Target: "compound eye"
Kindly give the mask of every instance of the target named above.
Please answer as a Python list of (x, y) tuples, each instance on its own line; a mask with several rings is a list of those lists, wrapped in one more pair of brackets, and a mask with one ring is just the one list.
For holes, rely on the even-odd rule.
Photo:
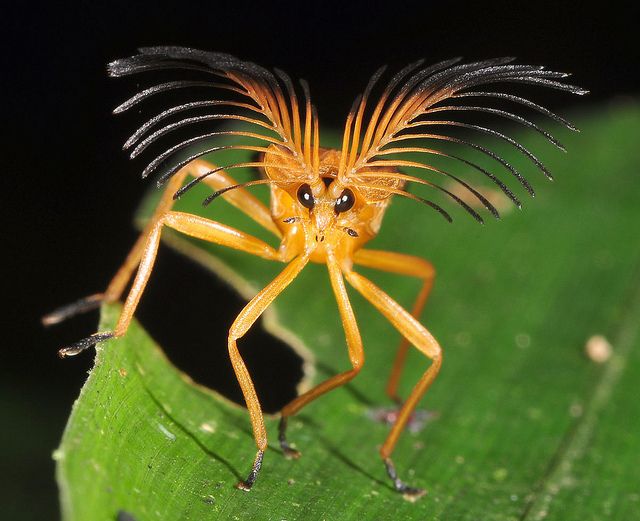
[(314, 207), (315, 202), (312, 191), (310, 185), (305, 183), (298, 188), (297, 195), (299, 202), (306, 208), (310, 210)]
[(350, 189), (345, 189), (336, 201), (335, 205), (335, 209), (336, 213), (344, 212), (350, 210), (353, 206), (355, 202), (355, 197), (353, 193)]

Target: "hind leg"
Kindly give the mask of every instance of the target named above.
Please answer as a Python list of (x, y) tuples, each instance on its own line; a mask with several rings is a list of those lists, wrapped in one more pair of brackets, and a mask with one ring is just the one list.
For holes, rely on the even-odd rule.
[[(431, 263), (419, 257), (395, 252), (362, 249), (356, 252), (353, 260), (356, 264), (388, 272), (415, 277), (422, 280), (422, 285), (414, 303), (411, 313), (414, 318), (419, 319), (430, 294), (435, 276), (435, 269)], [(387, 395), (400, 405), (403, 401), (398, 394), (398, 387), (409, 346), (408, 340), (402, 336), (394, 361), (386, 389)]]

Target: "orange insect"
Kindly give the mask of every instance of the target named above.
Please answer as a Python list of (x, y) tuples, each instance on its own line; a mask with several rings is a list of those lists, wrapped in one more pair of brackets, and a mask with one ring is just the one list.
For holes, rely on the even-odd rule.
[[(357, 97), (347, 117), (341, 150), (321, 148), (317, 113), (310, 101), (308, 85), (301, 81), (305, 101), (300, 104), (291, 78), (277, 69), (275, 73), (229, 55), (176, 47), (143, 48), (137, 55), (110, 63), (108, 70), (113, 77), (150, 71), (187, 70), (200, 76), (197, 80), (166, 81), (143, 90), (114, 110), (120, 113), (153, 96), (172, 90), (212, 89), (225, 95), (220, 98), (193, 101), (166, 109), (142, 125), (125, 144), (134, 157), (162, 137), (177, 129), (216, 120), (240, 120), (251, 129), (209, 131), (173, 145), (150, 162), (143, 172), (144, 178), (169, 162), (174, 162), (158, 182), (167, 186), (151, 219), (104, 293), (93, 295), (54, 312), (43, 319), (50, 325), (72, 315), (119, 299), (137, 267), (137, 271), (114, 332), (101, 332), (60, 350), (63, 357), (77, 354), (99, 342), (126, 334), (153, 267), (164, 226), (193, 237), (287, 264), (281, 273), (249, 302), (229, 328), (228, 352), (248, 408), (257, 450), (252, 470), (238, 488), (249, 491), (257, 478), (268, 443), (262, 410), (250, 376), (236, 345), (265, 310), (310, 262), (326, 264), (345, 333), (351, 368), (332, 377), (294, 399), (281, 410), (279, 443), (286, 456), (299, 457), (286, 438), (287, 420), (314, 399), (356, 377), (364, 362), (362, 341), (347, 292), (345, 280), (373, 304), (403, 336), (386, 391), (402, 406), (380, 453), (395, 489), (409, 497), (419, 497), (425, 491), (408, 486), (398, 476), (390, 455), (417, 404), (439, 373), (443, 349), (418, 319), (432, 287), (435, 271), (428, 261), (409, 255), (363, 248), (379, 232), (386, 209), (394, 195), (424, 203), (451, 222), (449, 214), (440, 205), (405, 190), (408, 182), (443, 192), (481, 223), (481, 215), (463, 198), (431, 180), (441, 176), (463, 188), (496, 218), (499, 212), (476, 188), (445, 170), (402, 157), (408, 152), (439, 156), (465, 165), (475, 175), (487, 176), (518, 208), (521, 204), (512, 191), (492, 173), (463, 157), (425, 146), (424, 141), (445, 142), (472, 148), (496, 161), (533, 196), (531, 185), (511, 164), (484, 146), (427, 129), (434, 126), (459, 127), (487, 134), (512, 144), (550, 178), (550, 173), (530, 151), (506, 135), (486, 127), (460, 121), (433, 119), (434, 113), (463, 111), (482, 112), (512, 120), (538, 132), (559, 148), (564, 148), (551, 134), (520, 115), (490, 107), (461, 104), (462, 99), (497, 99), (534, 110), (575, 131), (570, 122), (523, 97), (475, 87), (511, 82), (548, 87), (580, 95), (583, 89), (558, 81), (568, 75), (535, 66), (513, 64), (511, 57), (461, 64), (457, 58), (424, 67), (422, 59), (406, 67), (389, 79), (377, 102), (368, 107), (370, 95), (385, 68), (374, 73), (363, 94)], [(173, 201), (197, 183), (204, 183), (215, 191), (204, 202), (205, 206), (220, 195), (280, 239), (278, 249), (251, 235), (200, 216), (171, 210)], [(418, 278), (423, 284), (410, 313), (387, 294), (354, 269), (358, 265)], [(409, 343), (432, 361), (404, 403), (396, 393)], [(255, 161), (216, 166), (199, 158), (205, 154), (232, 149), (247, 150), (261, 154)], [(262, 179), (238, 184), (227, 171), (250, 166), (262, 170)], [(246, 189), (257, 184), (270, 184), (271, 205), (269, 209)], [(201, 141), (215, 144), (184, 159), (175, 160), (176, 152)], [(215, 146), (216, 140), (231, 135), (245, 144)], [(425, 178), (399, 172), (405, 166), (425, 171)], [(175, 120), (182, 113), (198, 110), (205, 112)]]

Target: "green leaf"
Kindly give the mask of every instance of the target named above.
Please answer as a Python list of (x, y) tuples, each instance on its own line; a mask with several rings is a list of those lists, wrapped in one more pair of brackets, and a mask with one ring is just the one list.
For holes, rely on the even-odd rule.
[[(543, 158), (558, 180), (548, 184), (531, 167), (528, 171), (539, 191), (535, 200), (524, 200), (526, 210), (505, 212), (502, 221), (481, 227), (459, 212), (453, 225), (409, 201), (395, 201), (372, 247), (415, 254), (432, 260), (439, 274), (423, 320), (445, 349), (443, 370), (421, 405), (436, 413), (420, 432), (403, 434), (394, 456), (399, 472), (411, 483), (428, 489), (428, 495), (412, 505), (392, 490), (377, 452), (389, 428), (368, 418), (372, 408), (390, 405), (383, 390), (399, 336), (368, 303), (351, 291), (367, 354), (365, 368), (354, 382), (315, 401), (290, 423), (289, 436), (303, 453), (301, 460), (287, 461), (277, 447), (277, 417), (266, 420), (273, 450), (267, 451), (261, 476), (250, 494), (236, 490), (233, 485), (249, 471), (255, 451), (247, 411), (197, 385), (174, 367), (135, 321), (125, 338), (98, 346), (95, 364), (75, 406), (56, 455), (64, 518), (68, 520), (114, 519), (122, 511), (139, 521), (156, 519), (321, 520), (355, 519), (484, 520), (570, 520), (632, 519), (639, 509), (640, 412), (636, 386), (640, 378), (638, 334), (640, 310), (640, 242), (637, 238), (640, 107), (625, 103), (575, 118), (583, 133), (558, 132), (570, 154), (549, 153)], [(344, 337), (324, 266), (312, 265), (278, 298), (267, 316), (266, 327), (288, 340), (309, 361), (309, 376), (315, 383), (348, 367)], [(219, 273), (248, 298), (277, 274), (282, 266), (168, 233), (165, 240)], [(415, 280), (362, 270), (405, 306), (410, 306), (419, 285)], [(264, 237), (259, 228), (220, 200), (205, 214)], [(613, 346), (613, 357), (600, 365), (585, 354), (585, 344), (592, 335), (604, 335)], [(401, 389), (405, 396), (428, 365), (428, 360), (412, 352)], [(179, 202), (178, 209), (199, 211), (204, 189)], [(105, 306), (100, 330), (113, 328), (120, 307)], [(509, 162), (525, 165), (508, 146), (496, 148)], [(541, 150), (540, 138), (527, 133), (520, 141), (534, 150)], [(156, 194), (144, 204), (147, 216)]]

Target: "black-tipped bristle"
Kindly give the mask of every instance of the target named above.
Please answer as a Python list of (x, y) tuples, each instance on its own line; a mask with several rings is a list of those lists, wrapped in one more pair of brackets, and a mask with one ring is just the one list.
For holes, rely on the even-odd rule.
[[(362, 126), (361, 142), (351, 139), (348, 149), (366, 159), (358, 168), (366, 168), (378, 157), (364, 149), (376, 146), (378, 151), (385, 151), (390, 144), (413, 139), (433, 140), (472, 149), (488, 157), (506, 169), (533, 198), (535, 193), (530, 183), (516, 168), (487, 146), (446, 134), (411, 134), (411, 128), (432, 125), (455, 127), (481, 133), (508, 143), (526, 157), (551, 181), (553, 176), (540, 159), (517, 140), (494, 128), (458, 121), (437, 121), (423, 119), (436, 112), (478, 112), (510, 120), (534, 131), (563, 152), (567, 150), (554, 135), (528, 117), (509, 110), (474, 104), (446, 105), (447, 100), (472, 97), (503, 100), (537, 112), (572, 131), (579, 131), (569, 121), (532, 101), (509, 93), (473, 90), (482, 85), (497, 86), (504, 83), (539, 86), (578, 95), (588, 94), (586, 89), (563, 82), (570, 74), (545, 69), (544, 66), (515, 64), (513, 56), (460, 64), (460, 57), (423, 67), (423, 59), (412, 63), (394, 75), (384, 87), (381, 100), (372, 110), (374, 114), (369, 127)], [(299, 150), (309, 142), (295, 143), (283, 130), (293, 133), (301, 139), (306, 113), (294, 109), (298, 104), (293, 82), (287, 74), (276, 69), (275, 74), (251, 62), (244, 62), (226, 53), (215, 53), (177, 46), (142, 47), (139, 54), (110, 62), (107, 66), (108, 75), (118, 77), (153, 71), (175, 71), (209, 75), (211, 79), (177, 79), (143, 89), (114, 109), (114, 113), (124, 112), (153, 96), (173, 90), (210, 87), (247, 99), (246, 103), (220, 97), (212, 100), (190, 101), (164, 109), (143, 124), (124, 144), (134, 158), (139, 156), (152, 144), (176, 130), (217, 121), (240, 121), (260, 131), (239, 133), (234, 137), (259, 139), (267, 146), (275, 144), (290, 152), (292, 158), (300, 161)], [(190, 161), (205, 154), (225, 149), (225, 145), (216, 145), (215, 139), (229, 132), (204, 131), (169, 144), (147, 164), (143, 171), (144, 178), (166, 164), (173, 164), (157, 181), (162, 184)], [(404, 148), (442, 156), (465, 165), (487, 177), (521, 210), (520, 199), (494, 173), (471, 160), (448, 151), (406, 146), (392, 151), (400, 155)], [(364, 122), (365, 102), (384, 72), (384, 66), (372, 75), (361, 97), (357, 97), (350, 112), (352, 119)], [(453, 179), (471, 193), (495, 218), (499, 218), (498, 210), (477, 190), (459, 176), (443, 170), (431, 168)], [(178, 153), (186, 147), (213, 140), (206, 150), (175, 161)], [(449, 196), (477, 221), (483, 223), (482, 217), (461, 198), (447, 191)], [(175, 114), (203, 108), (210, 112), (172, 121)], [(417, 199), (435, 209), (451, 223), (450, 215), (434, 202)], [(179, 197), (210, 173), (185, 184), (175, 195)], [(301, 82), (304, 98), (301, 108), (309, 105), (309, 90), (306, 82)], [(307, 165), (301, 164), (298, 173), (292, 171), (292, 178), (308, 176)], [(216, 107), (231, 106), (242, 113), (221, 113)], [(205, 206), (223, 193), (224, 188), (205, 199)], [(385, 139), (383, 146), (373, 141)], [(269, 130), (263, 139), (257, 136)]]

